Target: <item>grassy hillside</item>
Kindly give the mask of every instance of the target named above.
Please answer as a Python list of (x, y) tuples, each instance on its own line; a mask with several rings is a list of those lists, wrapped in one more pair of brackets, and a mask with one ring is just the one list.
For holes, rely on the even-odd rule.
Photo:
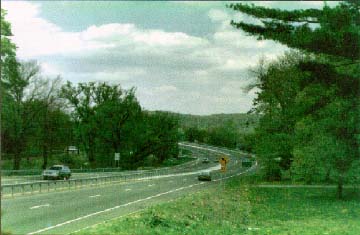
[(205, 235), (209, 234), (216, 235), (248, 234), (255, 235), (312, 235), (317, 234), (346, 235), (357, 235), (360, 231), (360, 217), (357, 212), (360, 208), (360, 190), (348, 189), (347, 200), (341, 201), (335, 199), (335, 188), (261, 188), (251, 186), (246, 180), (238, 178), (225, 183), (215, 184), (207, 190), (192, 194), (171, 202), (161, 204), (129, 216), (113, 220), (82, 231), (78, 234), (83, 235), (107, 234), (112, 235), (151, 235), (158, 234), (175, 235), (182, 234)]

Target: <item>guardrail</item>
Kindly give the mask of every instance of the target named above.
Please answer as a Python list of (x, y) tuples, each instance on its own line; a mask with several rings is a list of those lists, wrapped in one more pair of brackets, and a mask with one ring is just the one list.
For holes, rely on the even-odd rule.
[[(129, 173), (124, 173), (116, 175), (94, 177), (78, 179), (63, 180), (43, 181), (37, 181), (25, 183), (11, 184), (5, 184), (1, 185), (1, 197), (6, 196), (10, 196), (30, 194), (46, 192), (55, 191), (75, 189), (83, 187), (89, 187), (102, 184), (110, 184), (116, 182), (125, 182), (131, 180), (137, 180), (155, 177), (163, 175), (185, 173), (190, 172), (195, 170), (193, 168), (185, 169), (182, 167), (190, 162), (184, 164), (173, 167), (159, 168), (161, 169), (146, 170)], [(192, 150), (195, 154), (201, 154), (206, 153), (206, 150), (195, 149), (193, 147)], [(228, 149), (223, 149), (223, 151), (228, 151)]]
[(173, 168), (169, 167), (169, 168), (150, 170), (133, 173), (94, 177), (77, 179), (61, 180), (36, 181), (27, 183), (9, 184), (5, 184), (1, 185), (1, 196), (10, 196), (32, 194), (36, 193), (49, 192), (71, 189), (75, 189), (83, 187), (89, 187), (102, 184), (108, 184), (118, 182), (124, 182), (156, 177), (164, 175), (183, 173), (190, 172), (195, 169), (189, 169)]
[[(25, 170), (1, 170), (1, 175), (6, 176), (13, 176), (17, 175), (21, 176), (26, 175), (41, 175), (41, 174), (43, 170), (41, 169), (29, 169)], [(70, 169), (75, 173), (87, 173), (92, 172), (90, 173), (103, 172), (112, 172), (123, 171), (123, 169), (121, 168), (97, 168), (93, 169), (89, 168), (90, 169)]]
[(12, 184), (7, 184), (1, 185), (1, 196), (10, 196), (30, 194), (45, 192), (56, 191), (71, 189), (75, 189), (83, 187), (93, 186), (103, 184), (118, 182), (125, 182), (131, 180), (136, 180), (149, 178), (164, 175), (170, 174), (170, 170), (173, 175), (174, 171), (170, 169), (162, 169), (162, 170), (145, 171), (137, 173), (116, 175), (95, 177), (79, 179), (43, 181), (38, 181), (26, 183)]
[[(41, 169), (26, 169), (24, 170), (1, 170), (0, 172), (2, 176), (19, 176), (30, 175), (28, 176), (35, 175), (41, 175), (43, 170)], [(74, 173), (88, 173), (107, 172), (121, 172), (124, 170), (120, 167), (116, 168), (92, 168), (72, 169), (70, 170)]]

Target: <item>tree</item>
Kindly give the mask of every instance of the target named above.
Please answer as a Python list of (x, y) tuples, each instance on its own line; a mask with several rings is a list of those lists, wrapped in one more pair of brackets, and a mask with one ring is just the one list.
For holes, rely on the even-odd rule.
[(208, 134), (206, 130), (199, 129), (195, 127), (190, 127), (186, 129), (185, 130), (185, 138), (187, 141), (194, 142), (198, 141), (199, 142), (203, 143), (207, 142), (208, 136)]
[(40, 68), (36, 62), (32, 61), (28, 62), (24, 62), (20, 63), (16, 62), (16, 66), (4, 67), (5, 71), (1, 81), (5, 99), (8, 101), (1, 106), (4, 120), (3, 123), (2, 132), (8, 134), (6, 136), (10, 152), (13, 153), (13, 168), (16, 170), (20, 168), (21, 156), (26, 147), (26, 142), (29, 136), (29, 132), (31, 131), (32, 121), (37, 114), (39, 110), (35, 110), (31, 108), (31, 104), (39, 93), (38, 92), (39, 86), (31, 86), (31, 84), (36, 84), (36, 80), (38, 80)]
[(32, 106), (31, 110), (38, 110), (36, 116), (33, 120), (33, 125), (35, 125), (33, 136), (36, 140), (37, 144), (33, 143), (33, 145), (41, 145), (38, 146), (42, 153), (43, 161), (42, 167), (44, 170), (47, 166), (48, 158), (52, 154), (52, 150), (56, 147), (63, 149), (72, 143), (69, 142), (72, 130), (71, 121), (69, 115), (62, 110), (64, 105), (60, 100), (58, 96), (62, 82), (59, 76), (53, 79), (47, 78), (39, 78), (32, 86), (37, 88), (32, 90), (36, 90), (38, 94), (31, 104)]
[(133, 133), (137, 135), (136, 142), (137, 143), (133, 153), (131, 156), (130, 160), (134, 162), (135, 166), (140, 164), (144, 161), (146, 157), (152, 154), (156, 159), (158, 163), (162, 163), (165, 159), (178, 156), (178, 148), (179, 134), (178, 130), (179, 128), (178, 119), (174, 117), (170, 114), (165, 112), (153, 112), (147, 113), (143, 112), (142, 120), (139, 124), (137, 129), (133, 129)]
[[(273, 130), (274, 135), (278, 135), (288, 128), (290, 137), (294, 134), (293, 140), (289, 146), (290, 150), (289, 155), (294, 157), (293, 168), (298, 175), (310, 182), (314, 178), (332, 178), (338, 183), (338, 196), (342, 198), (343, 185), (349, 177), (349, 173), (353, 172), (352, 168), (357, 165), (360, 158), (359, 151), (359, 97), (360, 87), (359, 83), (360, 33), (360, 3), (356, 1), (346, 1), (332, 8), (325, 5), (322, 10), (311, 9), (287, 11), (244, 4), (230, 4), (229, 7), (233, 9), (255, 17), (261, 20), (262, 25), (258, 25), (232, 21), (231, 25), (261, 39), (268, 39), (276, 41), (309, 55), (306, 59), (298, 61), (291, 69), (298, 71), (299, 77), (292, 80), (292, 73), (288, 73), (286, 68), (275, 69), (273, 74), (271, 68), (265, 69), (263, 74), (257, 77), (272, 77), (276, 87), (270, 88), (264, 80), (258, 85), (261, 90), (256, 101), (258, 110), (262, 109), (263, 116), (259, 130), (270, 133), (265, 126), (276, 126)], [(281, 74), (289, 84), (281, 87), (281, 82), (276, 82)], [(257, 148), (257, 152), (264, 150), (271, 145), (271, 141)], [(290, 124), (289, 128), (281, 127), (284, 122)], [(289, 109), (283, 109), (288, 101), (290, 101)], [(290, 87), (296, 88), (292, 92), (288, 93)], [(316, 27), (310, 27), (311, 23), (317, 24)], [(281, 107), (280, 111), (273, 113)]]
[(101, 128), (98, 132), (100, 140), (104, 145), (108, 144), (108, 147), (106, 151), (112, 158), (116, 152), (121, 153), (122, 156), (126, 156), (129, 152), (133, 151), (131, 146), (137, 141), (133, 139), (133, 137), (137, 138), (131, 133), (135, 128), (141, 114), (141, 107), (135, 96), (135, 89), (125, 90), (121, 89), (119, 85), (108, 86), (107, 84), (98, 85), (95, 92), (100, 99), (97, 100), (96, 113), (95, 117), (97, 125), (101, 126)]
[(120, 85), (110, 85), (106, 83), (80, 83), (74, 87), (70, 81), (61, 88), (61, 97), (65, 98), (73, 111), (72, 113), (77, 127), (77, 134), (80, 138), (81, 142), (91, 164), (95, 167), (96, 159), (96, 151), (108, 154), (118, 152), (124, 148), (121, 144), (124, 140), (124, 126), (128, 123), (141, 112), (141, 108), (134, 94), (134, 89), (126, 90), (121, 89)]
[[(231, 25), (243, 30), (251, 35), (257, 36), (259, 40), (268, 39), (279, 42), (292, 48), (304, 50), (311, 53), (322, 54), (333, 56), (337, 58), (354, 61), (359, 59), (360, 51), (360, 36), (359, 32), (360, 18), (359, 14), (360, 4), (358, 1), (348, 1), (341, 3), (333, 9), (326, 5), (321, 10), (313, 9), (285, 11), (287, 10), (271, 9), (254, 5), (242, 4), (230, 4), (229, 7), (236, 10), (260, 19), (263, 25), (247, 24), (249, 23), (231, 21)], [(319, 24), (320, 27), (312, 29), (309, 24)]]

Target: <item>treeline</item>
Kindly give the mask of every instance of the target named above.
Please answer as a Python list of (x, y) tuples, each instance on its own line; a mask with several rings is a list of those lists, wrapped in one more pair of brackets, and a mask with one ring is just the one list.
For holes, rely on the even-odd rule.
[(252, 136), (255, 128), (258, 124), (258, 120), (259, 116), (254, 114), (219, 114), (221, 115), (199, 116), (186, 116), (180, 119), (181, 133), (182, 138), (187, 141), (203, 143), (211, 145), (243, 150), (245, 151), (252, 152)]
[(338, 196), (342, 198), (342, 191), (344, 183), (352, 183), (359, 182), (360, 158), (359, 150), (360, 136), (360, 33), (360, 3), (356, 1), (345, 1), (332, 8), (326, 5), (320, 10), (315, 9), (287, 11), (262, 7), (246, 4), (229, 4), (230, 8), (260, 19), (262, 24), (251, 24), (244, 22), (230, 22), (233, 26), (261, 39), (274, 40), (296, 50), (288, 53), (274, 61), (262, 60), (254, 71), (255, 80), (249, 89), (257, 87), (260, 91), (254, 101), (255, 111), (261, 115), (261, 119), (253, 137), (254, 148), (259, 160), (264, 178), (268, 180), (279, 180), (287, 178), (304, 181), (308, 183), (319, 182), (336, 182), (338, 186)]
[(69, 82), (63, 84), (60, 77), (52, 78), (44, 77), (41, 73), (41, 67), (34, 61), (27, 62), (16, 59), (16, 46), (10, 41), (11, 31), (10, 25), (5, 19), (5, 11), (1, 9), (1, 114), (1, 141), (2, 159), (13, 159), (13, 169), (21, 169), (22, 158), (28, 161), (43, 158), (42, 168), (47, 168), (49, 156), (58, 153), (63, 153), (66, 147), (75, 145), (86, 155), (88, 167), (108, 167), (113, 165), (114, 159), (114, 153), (121, 153), (121, 166), (128, 169), (135, 168), (142, 165), (150, 155), (155, 163), (162, 163), (166, 158), (177, 157), (178, 153), (178, 120), (164, 112), (144, 112), (135, 96), (134, 89), (124, 90), (120, 86), (106, 83), (80, 83), (75, 85)]

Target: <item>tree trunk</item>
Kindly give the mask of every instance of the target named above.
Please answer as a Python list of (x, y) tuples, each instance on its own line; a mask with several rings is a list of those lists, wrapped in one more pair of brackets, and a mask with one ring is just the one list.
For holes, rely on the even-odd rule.
[(325, 182), (328, 183), (330, 183), (331, 179), (330, 177), (331, 169), (330, 167), (329, 167), (326, 172), (325, 178)]
[(18, 170), (20, 169), (20, 165), (21, 159), (20, 152), (18, 151), (16, 151), (14, 155), (13, 164), (13, 170)]
[(338, 199), (343, 199), (343, 179), (342, 175), (340, 176), (339, 176), (337, 188), (337, 193)]
[(44, 145), (43, 148), (43, 162), (42, 169), (46, 169), (48, 161), (48, 149), (46, 145)]
[(93, 166), (95, 162), (95, 158), (94, 149), (93, 147), (89, 147), (88, 154), (88, 159), (91, 166)]

